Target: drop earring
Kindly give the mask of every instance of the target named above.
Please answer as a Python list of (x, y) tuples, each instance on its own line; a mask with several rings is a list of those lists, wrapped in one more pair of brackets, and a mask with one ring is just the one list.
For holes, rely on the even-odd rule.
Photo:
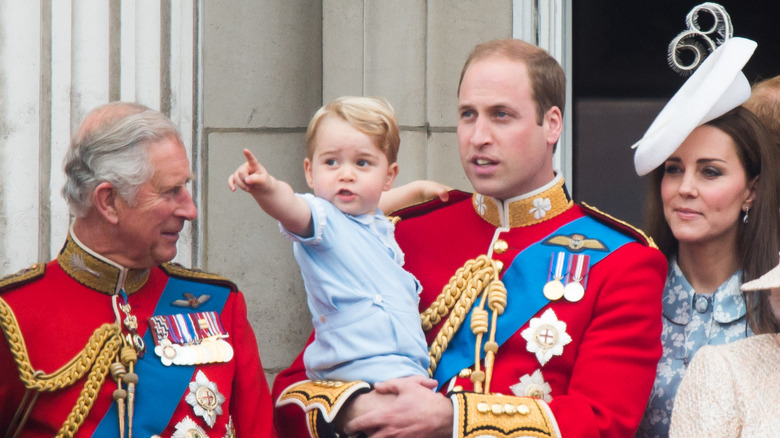
[(750, 207), (749, 205), (745, 207), (744, 211), (744, 215), (742, 221), (745, 225), (746, 224), (749, 222), (749, 215)]

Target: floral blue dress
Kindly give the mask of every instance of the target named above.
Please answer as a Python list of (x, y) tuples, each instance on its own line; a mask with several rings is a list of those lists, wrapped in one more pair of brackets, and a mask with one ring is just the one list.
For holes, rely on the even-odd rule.
[(656, 378), (646, 410), (636, 436), (645, 438), (656, 437), (667, 437), (669, 429), (674, 398), (687, 367), (697, 350), (704, 345), (713, 345), (729, 343), (746, 337), (752, 334), (746, 320), (746, 305), (740, 288), (742, 281), (739, 271), (733, 274), (712, 294), (697, 294), (682, 273), (674, 257), (670, 262), (663, 298), (663, 328), (662, 333), (663, 355), (658, 365)]

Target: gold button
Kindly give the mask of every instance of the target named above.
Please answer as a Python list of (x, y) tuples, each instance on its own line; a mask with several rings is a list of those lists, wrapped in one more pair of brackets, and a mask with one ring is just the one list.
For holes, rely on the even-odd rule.
[(452, 387), (452, 392), (457, 392), (455, 393), (461, 392), (463, 391), (463, 387), (459, 385)]
[(496, 268), (499, 271), (497, 272), (501, 272), (503, 270), (503, 266), (504, 266), (503, 262), (502, 262), (498, 260), (494, 260)]
[(517, 411), (514, 405), (510, 404), (506, 404), (505, 406), (504, 404), (504, 410), (506, 414), (512, 415), (516, 413)]
[(486, 413), (490, 411), (490, 405), (487, 403), (483, 402), (477, 404), (477, 411), (481, 413)]
[(499, 239), (494, 242), (493, 248), (494, 252), (498, 254), (503, 254), (508, 249), (508, 245), (506, 241), (501, 239)]
[(469, 368), (464, 368), (466, 369), (462, 369), (459, 373), (459, 377), (464, 378), (468, 378), (471, 374), (472, 370)]
[(529, 407), (523, 404), (519, 405), (517, 407), (518, 414), (519, 413), (523, 415), (526, 415), (530, 413), (530, 411)]
[(500, 404), (493, 404), (491, 409), (493, 414), (498, 415), (502, 414), (504, 411), (503, 406)]

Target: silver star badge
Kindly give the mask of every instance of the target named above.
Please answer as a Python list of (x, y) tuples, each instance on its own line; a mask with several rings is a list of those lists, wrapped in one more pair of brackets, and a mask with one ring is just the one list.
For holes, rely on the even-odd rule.
[(221, 405), (225, 402), (225, 397), (219, 392), (216, 384), (208, 380), (204, 373), (199, 370), (196, 375), (195, 381), (189, 383), (189, 389), (190, 391), (185, 398), (185, 401), (192, 406), (195, 414), (202, 417), (209, 427), (213, 427), (217, 416), (223, 413)]
[(176, 424), (175, 428), (175, 432), (172, 434), (172, 438), (208, 438), (208, 434), (194, 421), (188, 416), (184, 416), (186, 417)]
[(531, 353), (535, 354), (540, 364), (544, 365), (554, 356), (558, 356), (562, 355), (564, 346), (570, 343), (572, 339), (566, 332), (566, 323), (559, 320), (552, 309), (548, 309), (540, 317), (530, 319), (529, 326), (520, 334), (527, 342), (527, 350)]

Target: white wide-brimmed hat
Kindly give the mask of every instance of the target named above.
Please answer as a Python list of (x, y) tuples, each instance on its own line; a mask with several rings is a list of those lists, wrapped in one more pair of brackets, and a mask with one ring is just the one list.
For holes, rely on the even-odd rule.
[(741, 291), (750, 291), (765, 290), (780, 287), (780, 264), (760, 277), (754, 280), (744, 283), (741, 287)]
[(707, 57), (665, 106), (650, 126), (642, 139), (631, 147), (636, 149), (634, 159), (636, 172), (640, 176), (646, 175), (663, 163), (683, 142), (695, 128), (736, 108), (750, 97), (750, 83), (741, 71), (752, 55), (757, 46), (756, 42), (745, 38), (735, 37), (726, 41)]

